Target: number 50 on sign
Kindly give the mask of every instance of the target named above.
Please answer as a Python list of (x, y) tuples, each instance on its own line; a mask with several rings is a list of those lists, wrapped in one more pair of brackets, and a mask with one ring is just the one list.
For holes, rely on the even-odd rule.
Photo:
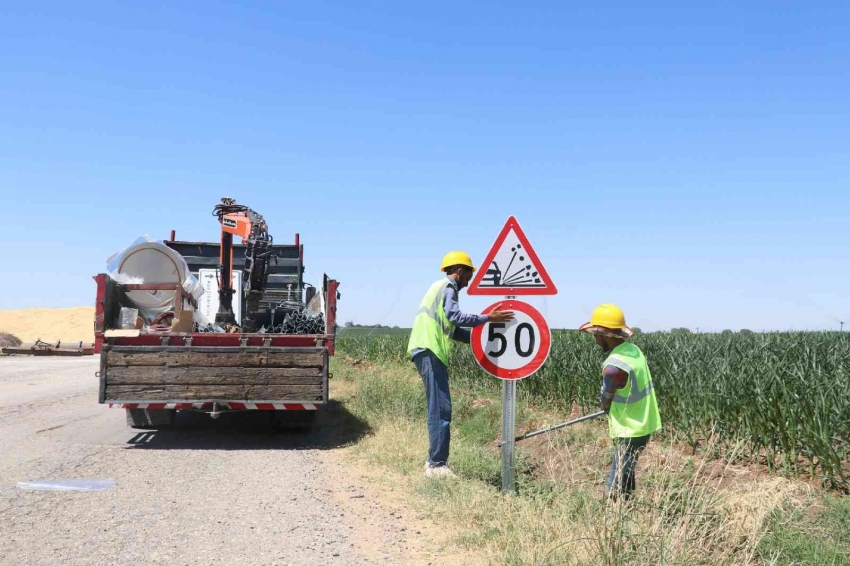
[(471, 343), (474, 356), (481, 367), (495, 377), (507, 380), (517, 380), (530, 376), (540, 368), (549, 356), (551, 344), (551, 332), (542, 314), (529, 304), (521, 301), (509, 300), (493, 304), (484, 310), (484, 315), (498, 308), (514, 312), (515, 318), (507, 323), (488, 323), (472, 330)]

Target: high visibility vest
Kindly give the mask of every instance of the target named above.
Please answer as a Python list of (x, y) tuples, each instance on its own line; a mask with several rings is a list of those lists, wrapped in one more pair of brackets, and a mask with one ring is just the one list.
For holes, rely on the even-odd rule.
[(644, 436), (661, 429), (661, 421), (651, 376), (645, 356), (637, 346), (627, 341), (615, 348), (603, 364), (603, 371), (606, 366), (617, 367), (628, 374), (628, 380), (625, 386), (615, 392), (608, 415), (610, 437), (615, 438), (628, 438)]
[(413, 350), (421, 348), (428, 349), (440, 359), (447, 366), (452, 345), (451, 338), (455, 330), (455, 325), (451, 323), (445, 313), (444, 302), (445, 293), (449, 285), (453, 285), (453, 281), (447, 278), (443, 278), (431, 285), (421, 302), (419, 310), (415, 319), (408, 346), (408, 355), (412, 354)]

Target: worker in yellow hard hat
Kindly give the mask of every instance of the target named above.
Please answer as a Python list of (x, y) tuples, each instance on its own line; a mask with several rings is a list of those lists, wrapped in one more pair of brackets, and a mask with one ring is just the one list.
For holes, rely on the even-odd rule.
[(452, 410), (448, 372), (449, 356), (453, 341), (470, 343), (470, 331), (465, 329), (491, 322), (507, 322), (513, 318), (513, 313), (496, 309), (487, 315), (461, 313), (458, 303), (459, 292), (469, 284), (475, 269), (469, 254), (459, 251), (452, 251), (445, 255), (441, 264), (442, 277), (431, 285), (421, 301), (414, 323), (407, 350), (423, 380), (426, 394), (429, 448), (425, 471), (426, 476), (440, 478), (454, 475), (448, 466), (450, 442), (450, 427)]
[(605, 351), (605, 360), (602, 365), (603, 381), (600, 393), (602, 408), (608, 413), (609, 433), (616, 446), (612, 466), (605, 488), (606, 494), (613, 497), (620, 495), (631, 497), (635, 488), (635, 469), (639, 454), (649, 441), (651, 434), (661, 429), (661, 421), (651, 375), (645, 356), (637, 346), (627, 341), (635, 332), (627, 326), (623, 312), (614, 304), (604, 304), (597, 307), (591, 315), (591, 320), (580, 327), (580, 331), (594, 335), (596, 343)]

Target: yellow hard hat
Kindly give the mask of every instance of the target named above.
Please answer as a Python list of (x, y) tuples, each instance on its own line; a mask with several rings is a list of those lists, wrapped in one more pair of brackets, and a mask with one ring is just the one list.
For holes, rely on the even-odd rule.
[(472, 262), (471, 258), (467, 253), (460, 251), (452, 251), (444, 255), (441, 266), (441, 271), (445, 271), (449, 267), (457, 265), (463, 265), (471, 268), (473, 272), (476, 270)]
[(601, 304), (592, 313), (590, 321), (581, 326), (578, 330), (595, 334), (606, 334), (605, 330), (614, 330), (619, 332), (612, 333), (628, 337), (634, 334), (634, 331), (626, 325), (625, 316), (621, 309), (615, 305), (611, 304)]

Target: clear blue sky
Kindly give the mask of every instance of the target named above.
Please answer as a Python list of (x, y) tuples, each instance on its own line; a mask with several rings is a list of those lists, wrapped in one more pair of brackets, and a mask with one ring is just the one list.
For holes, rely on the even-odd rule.
[[(300, 2), (227, 5), (211, 2), (30, 2), (5, 6), (0, 21), (0, 189), (4, 210), (0, 308), (85, 306), (94, 302), (93, 275), (104, 270), (106, 256), (143, 234), (162, 239), (175, 227), (179, 238), (216, 240), (218, 227), (210, 212), (221, 196), (232, 196), (264, 214), (279, 242), (303, 235), (308, 280), (318, 283), (324, 270), (342, 282), (341, 320), (409, 326), (426, 286), (437, 278), (442, 253), (460, 247), (480, 262), (508, 215), (515, 214), (562, 292), (540, 302), (554, 327), (577, 327), (598, 302), (615, 302), (625, 309), (629, 323), (651, 330), (682, 326), (705, 329), (837, 329), (839, 320), (850, 322), (850, 102), (850, 5), (844, 2), (646, 3), (428, 3)], [(461, 307), (478, 312), (491, 300), (463, 295)]]

